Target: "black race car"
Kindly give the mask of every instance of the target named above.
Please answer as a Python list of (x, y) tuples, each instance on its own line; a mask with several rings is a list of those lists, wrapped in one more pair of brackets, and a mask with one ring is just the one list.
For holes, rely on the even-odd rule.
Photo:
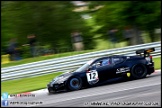
[(62, 90), (70, 90), (70, 91), (82, 89), (80, 88), (85, 87), (94, 86), (107, 81), (107, 80), (114, 79), (120, 77), (122, 77), (130, 79), (138, 79), (146, 77), (146, 75), (148, 75), (154, 72), (154, 63), (150, 54), (150, 52), (152, 52), (156, 50), (154, 48), (150, 48), (148, 49), (144, 49), (136, 51), (137, 56), (129, 56), (115, 55), (106, 57), (96, 58), (89, 61), (74, 71), (66, 73), (64, 73), (57, 77), (52, 80), (47, 86), (49, 93), (50, 93)]

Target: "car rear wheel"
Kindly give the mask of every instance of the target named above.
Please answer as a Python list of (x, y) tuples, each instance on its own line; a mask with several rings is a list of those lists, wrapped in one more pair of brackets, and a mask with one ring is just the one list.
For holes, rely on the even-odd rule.
[(71, 78), (68, 82), (68, 89), (74, 91), (72, 90), (77, 90), (81, 89), (82, 85), (82, 81), (81, 78), (77, 77), (75, 77)]
[(136, 79), (138, 79), (146, 77), (147, 73), (147, 70), (145, 66), (141, 64), (142, 65), (135, 65), (132, 69), (132, 73), (131, 73), (133, 78)]

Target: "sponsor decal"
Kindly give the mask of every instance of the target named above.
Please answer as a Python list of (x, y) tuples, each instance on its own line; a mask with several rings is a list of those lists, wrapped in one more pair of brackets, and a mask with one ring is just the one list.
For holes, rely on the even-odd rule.
[(130, 68), (128, 67), (122, 67), (124, 68), (119, 68), (116, 70), (116, 74), (125, 72), (129, 72), (130, 70)]
[(98, 72), (96, 70), (92, 70), (86, 73), (88, 83), (91, 85), (96, 84), (99, 80), (98, 76)]

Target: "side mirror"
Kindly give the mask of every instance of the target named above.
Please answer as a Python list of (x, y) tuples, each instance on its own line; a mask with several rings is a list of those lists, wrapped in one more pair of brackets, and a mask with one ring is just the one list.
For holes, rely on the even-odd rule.
[(88, 68), (90, 70), (92, 70), (94, 67), (94, 65), (93, 65)]
[(88, 68), (87, 71), (90, 71), (92, 69)]
[(101, 65), (100, 61), (99, 63), (98, 61), (97, 66)]
[(89, 71), (93, 69), (95, 69), (96, 65), (94, 64), (88, 68), (87, 71)]
[(97, 68), (95, 67), (98, 65), (94, 64), (93, 64), (90, 69), (92, 70)]
[(91, 65), (87, 70), (88, 73), (92, 68)]

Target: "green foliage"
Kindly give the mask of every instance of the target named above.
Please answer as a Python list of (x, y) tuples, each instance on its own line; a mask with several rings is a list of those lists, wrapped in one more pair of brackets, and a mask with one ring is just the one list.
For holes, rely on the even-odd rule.
[[(66, 46), (66, 47), (70, 49), (72, 48), (71, 37), (71, 32), (78, 30), (84, 33), (84, 38), (85, 44), (89, 37), (91, 37), (88, 32), (89, 32), (89, 28), (86, 27), (84, 21), (81, 17), (79, 13), (73, 12), (74, 6), (70, 1), (19, 1), (3, 1), (2, 4), (2, 43), (3, 43), (13, 37), (17, 37), (20, 44), (24, 44), (27, 42), (27, 38), (26, 38), (28, 34), (32, 34), (34, 33), (37, 37), (38, 41), (43, 45), (49, 44), (54, 48), (52, 49), (56, 48), (59, 49)], [(90, 49), (89, 48), (89, 44), (88, 43), (86, 48)]]
[[(90, 10), (84, 11), (80, 13), (78, 12), (74, 12), (73, 9), (76, 8), (70, 1), (2, 1), (1, 10), (1, 23), (2, 21), (1, 28), (2, 28), (1, 33), (2, 45), (4, 49), (8, 40), (14, 37), (18, 38), (20, 45), (27, 43), (27, 35), (32, 33), (36, 35), (39, 42), (43, 45), (50, 45), (54, 49), (60, 50), (56, 52), (65, 52), (72, 51), (71, 33), (76, 30), (78, 30), (83, 33), (83, 38), (86, 50), (95, 48), (96, 44), (94, 40), (95, 37), (101, 35), (97, 38), (107, 39), (107, 31), (113, 27), (118, 29), (119, 31), (117, 35), (118, 40), (121, 41), (123, 40), (122, 31), (126, 26), (130, 25), (135, 28), (135, 27), (141, 30), (148, 32), (151, 39), (151, 41), (155, 41), (154, 30), (156, 28), (161, 28), (161, 1), (150, 1), (146, 2), (142, 1), (121, 1), (123, 2), (117, 1), (87, 1)], [(80, 17), (83, 14), (88, 14), (92, 16), (91, 20), (88, 19), (87, 21)], [(101, 6), (101, 8), (97, 9), (96, 8)], [(0, 51), (4, 54), (3, 50)]]
[(31, 57), (30, 48), (29, 46), (23, 46), (20, 48), (21, 54), (20, 55), (22, 59), (25, 59)]
[[(124, 26), (130, 25), (133, 27), (135, 27), (141, 30), (144, 30), (149, 32), (152, 33), (152, 34), (150, 34), (150, 38), (154, 41), (154, 37), (152, 35), (153, 34), (155, 28), (160, 28), (161, 26), (161, 6), (160, 1), (150, 1), (146, 2), (142, 1), (125, 1), (121, 2), (117, 1), (107, 1), (104, 6), (104, 7), (98, 10), (95, 14), (95, 19), (98, 25), (102, 25), (102, 27), (99, 31), (98, 29), (98, 33), (102, 33), (102, 34), (106, 33), (107, 30), (113, 28), (111, 27), (116, 28), (122, 30), (126, 27)], [(102, 1), (100, 2), (96, 2), (96, 4), (94, 3), (96, 6), (101, 5), (103, 5)], [(120, 32), (118, 36), (122, 38), (122, 34)]]

